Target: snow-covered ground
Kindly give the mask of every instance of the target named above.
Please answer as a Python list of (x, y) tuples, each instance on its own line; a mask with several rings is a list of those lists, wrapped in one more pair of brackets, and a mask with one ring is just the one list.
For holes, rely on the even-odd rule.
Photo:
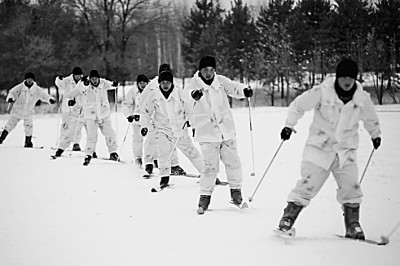
[[(341, 208), (335, 197), (336, 186), (333, 178), (329, 179), (317, 197), (300, 215), (296, 223), (297, 235), (295, 239), (282, 239), (273, 234), (282, 213), (288, 193), (298, 179), (301, 155), (312, 114), (308, 113), (297, 126), (298, 133), (283, 145), (248, 209), (242, 211), (230, 203), (229, 187), (216, 187), (212, 197), (210, 208), (202, 217), (196, 214), (198, 199), (198, 184), (194, 178), (174, 177), (171, 181), (175, 186), (160, 193), (151, 193), (150, 189), (158, 182), (157, 177), (146, 181), (141, 176), (142, 172), (132, 163), (131, 128), (120, 154), (127, 164), (94, 159), (89, 167), (82, 166), (83, 154), (66, 152), (64, 157), (53, 161), (48, 158), (55, 152), (49, 148), (56, 144), (57, 124), (57, 115), (37, 115), (34, 124), (34, 145), (45, 149), (23, 149), (24, 136), (22, 121), (0, 147), (0, 265), (10, 266), (23, 265), (35, 266), (108, 265), (281, 265), (334, 266), (341, 265), (362, 266), (373, 265), (400, 266), (400, 229), (390, 236), (390, 245), (379, 246), (338, 238), (334, 234), (344, 234), (343, 218)], [(373, 156), (362, 183), (362, 188), (365, 195), (361, 211), (361, 222), (367, 238), (380, 241), (380, 237), (389, 233), (400, 220), (400, 122), (400, 106), (377, 107), (382, 126), (382, 146)], [(233, 110), (238, 132), (237, 138), (244, 171), (243, 193), (246, 199), (252, 194), (266, 168), (281, 142), (279, 134), (285, 120), (287, 108), (252, 108), (255, 167), (256, 176), (252, 176), (252, 160), (251, 137), (249, 129), (249, 114), (246, 108)], [(360, 134), (359, 165), (361, 174), (372, 149), (371, 141), (366, 131), (361, 127)], [(111, 115), (118, 128), (118, 141), (122, 143), (128, 124), (122, 114)], [(108, 156), (103, 138), (100, 133), (97, 151), (100, 156)], [(180, 155), (181, 164), (188, 173), (196, 171), (186, 158)], [(223, 171), (219, 177), (226, 180)]]

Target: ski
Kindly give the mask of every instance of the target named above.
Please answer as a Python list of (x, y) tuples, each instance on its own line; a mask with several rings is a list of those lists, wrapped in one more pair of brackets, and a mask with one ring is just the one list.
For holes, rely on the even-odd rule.
[(98, 158), (91, 158), (94, 159), (98, 160), (96, 159), (107, 161), (115, 162), (124, 164), (127, 162), (120, 160), (115, 161), (117, 160), (111, 160), (110, 158), (102, 157), (96, 157)]
[(224, 181), (220, 181), (218, 178), (216, 181), (216, 185), (224, 186), (229, 185), (229, 182)]
[(194, 178), (200, 178), (200, 174), (194, 174), (187, 173), (183, 174), (179, 174), (179, 175), (172, 174), (169, 176), (180, 176)]
[(286, 231), (284, 231), (280, 229), (276, 228), (278, 229), (274, 229), (273, 232), (274, 232), (276, 236), (287, 238), (294, 238), (296, 234), (296, 232), (295, 228), (292, 228)]
[(247, 202), (243, 201), (241, 204), (237, 204), (232, 201), (230, 201), (230, 203), (236, 206), (241, 209), (245, 209), (249, 207), (248, 206)]
[(151, 190), (151, 192), (156, 193), (156, 192), (160, 192), (167, 188), (171, 188), (174, 184), (168, 184), (167, 186), (163, 187), (153, 187)]
[(342, 239), (346, 239), (369, 244), (378, 245), (386, 245), (387, 243), (383, 241), (382, 242), (374, 241), (376, 240), (366, 239), (365, 240), (350, 238), (342, 235), (336, 234), (334, 235)]
[(146, 173), (144, 174), (143, 175), (144, 180), (145, 179), (149, 179), (155, 176), (155, 174), (151, 173), (152, 174)]

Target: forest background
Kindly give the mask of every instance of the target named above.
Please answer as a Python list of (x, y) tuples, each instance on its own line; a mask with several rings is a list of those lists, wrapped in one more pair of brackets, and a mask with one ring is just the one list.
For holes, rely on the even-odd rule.
[[(229, 8), (222, 8), (221, 2), (217, 0), (64, 0), (0, 0), (0, 113), (4, 113), (7, 108), (5, 97), (11, 88), (22, 81), (25, 73), (31, 71), (35, 73), (38, 84), (46, 89), (60, 101), (60, 94), (53, 81), (58, 74), (69, 75), (74, 66), (80, 66), (86, 75), (92, 69), (98, 69), (101, 75), (110, 80), (117, 79), (121, 84), (120, 90), (132, 84), (138, 74), (144, 73), (151, 78), (157, 75), (158, 65), (165, 62), (171, 64), (175, 77), (185, 86), (185, 78), (190, 78), (198, 68), (199, 59), (207, 53), (217, 57), (217, 73), (248, 84), (257, 89), (253, 105), (287, 106), (297, 95), (319, 83), (328, 75), (335, 72), (335, 66), (341, 58), (348, 57), (357, 61), (360, 71), (359, 79), (371, 94), (376, 104), (396, 104), (400, 102), (399, 54), (400, 28), (400, 0), (380, 0), (376, 1), (358, 0), (285, 0), (253, 1), (249, 4), (241, 0), (232, 0)], [(115, 102), (115, 93), (109, 93), (110, 102)], [(246, 102), (235, 101), (233, 105), (244, 106)]]

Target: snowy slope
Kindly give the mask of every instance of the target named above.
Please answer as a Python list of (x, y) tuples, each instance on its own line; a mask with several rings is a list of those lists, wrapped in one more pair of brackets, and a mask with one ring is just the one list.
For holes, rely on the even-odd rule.
[[(348, 265), (356, 266), (376, 265), (395, 266), (400, 265), (400, 229), (390, 236), (391, 243), (386, 246), (377, 246), (336, 238), (334, 234), (344, 234), (343, 215), (335, 197), (336, 186), (333, 178), (329, 179), (317, 197), (301, 214), (296, 224), (297, 236), (293, 241), (279, 238), (271, 233), (280, 219), (287, 195), (299, 177), (301, 155), (312, 114), (308, 113), (297, 126), (298, 133), (283, 145), (248, 209), (240, 210), (229, 203), (229, 187), (216, 187), (211, 201), (210, 210), (202, 216), (197, 215), (198, 189), (195, 178), (173, 177), (174, 187), (157, 194), (151, 193), (150, 189), (158, 182), (157, 178), (146, 180), (141, 179), (142, 172), (132, 163), (131, 130), (120, 154), (127, 165), (95, 159), (89, 167), (82, 166), (83, 154), (66, 152), (64, 157), (53, 161), (48, 157), (55, 152), (48, 148), (56, 144), (57, 115), (38, 115), (34, 123), (34, 145), (46, 148), (29, 150), (22, 148), (24, 139), (23, 127), (21, 122), (0, 147), (0, 265), (60, 266), (65, 265), (274, 265), (286, 266), (301, 265), (313, 266)], [(400, 106), (386, 106), (378, 113), (382, 126), (382, 146), (374, 154), (362, 184), (365, 196), (361, 211), (361, 222), (367, 237), (379, 241), (381, 235), (387, 234), (400, 220), (400, 162)], [(252, 156), (248, 109), (235, 109), (234, 113), (238, 134), (238, 144), (244, 172), (243, 193), (246, 199), (251, 195), (280, 143), (279, 133), (284, 124), (287, 108), (252, 108), (254, 148), (256, 176), (252, 177)], [(361, 174), (372, 148), (372, 144), (366, 131), (361, 126), (360, 133), (359, 165)], [(128, 125), (123, 115), (114, 113), (111, 118), (118, 121), (118, 141), (122, 142)], [(97, 151), (100, 156), (108, 156), (103, 138), (100, 133)], [(187, 172), (196, 172), (188, 160), (180, 155), (181, 164)], [(227, 179), (222, 171), (220, 179)]]

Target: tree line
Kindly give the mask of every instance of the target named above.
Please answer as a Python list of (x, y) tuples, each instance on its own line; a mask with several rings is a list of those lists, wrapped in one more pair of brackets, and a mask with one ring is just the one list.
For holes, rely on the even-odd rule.
[(33, 71), (42, 87), (53, 87), (55, 75), (69, 74), (74, 66), (80, 66), (86, 74), (95, 67), (102, 76), (122, 82), (135, 80), (138, 74), (144, 73), (151, 77), (157, 75), (158, 65), (165, 62), (170, 63), (177, 78), (190, 77), (197, 69), (201, 55), (209, 54), (217, 56), (217, 72), (245, 82), (260, 80), (270, 96), (272, 106), (277, 93), (289, 103), (291, 99), (289, 91), (304, 90), (320, 82), (329, 73), (334, 72), (336, 63), (344, 56), (357, 60), (361, 74), (360, 79), (364, 79), (363, 73), (372, 73), (374, 82), (373, 88), (380, 104), (384, 93), (389, 94), (395, 104), (400, 99), (396, 97), (400, 31), (400, 0), (379, 0), (375, 1), (359, 0), (271, 0), (255, 7), (250, 7), (241, 0), (232, 0), (230, 9), (223, 10), (218, 0), (197, 0), (189, 7), (187, 1), (148, 0), (0, 0), (0, 91), (3, 95), (14, 85), (21, 81), (27, 71)]

